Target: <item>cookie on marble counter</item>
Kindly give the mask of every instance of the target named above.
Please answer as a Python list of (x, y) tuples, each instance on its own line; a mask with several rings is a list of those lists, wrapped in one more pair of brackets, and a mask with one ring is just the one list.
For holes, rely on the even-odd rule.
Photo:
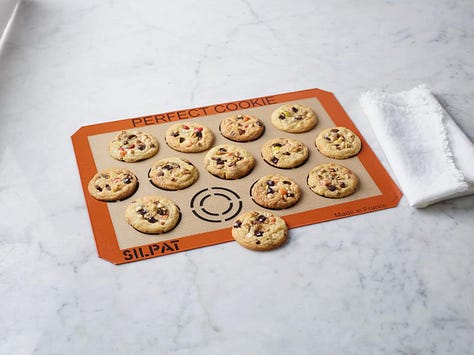
[(296, 103), (291, 103), (283, 105), (274, 111), (271, 116), (271, 123), (278, 129), (286, 132), (295, 133), (301, 133), (306, 132), (315, 127), (318, 122), (318, 119), (315, 113), (310, 107)]
[(219, 128), (220, 128), (221, 133), (224, 137), (233, 141), (242, 142), (246, 142), (253, 141), (259, 138), (263, 133), (265, 129), (264, 123), (256, 117), (250, 115), (244, 114), (239, 114), (227, 117), (221, 121)]
[(328, 128), (320, 132), (315, 141), (315, 144), (318, 150), (325, 156), (336, 159), (344, 159), (349, 158), (358, 154), (361, 148), (361, 140), (356, 134), (346, 127), (331, 127), (333, 128)]
[(245, 176), (251, 172), (255, 165), (255, 160), (251, 153), (240, 147), (228, 144), (223, 144), (214, 147), (207, 153), (204, 160), (204, 164), (208, 172), (218, 177), (225, 179), (237, 179)]
[(116, 160), (127, 162), (135, 162), (147, 159), (155, 155), (159, 149), (159, 144), (155, 137), (146, 132), (140, 131), (132, 131), (124, 130), (114, 137), (109, 146), (109, 154)]
[(288, 177), (277, 174), (270, 174), (272, 175), (267, 175), (261, 178), (254, 183), (251, 188), (251, 197), (260, 206), (271, 209), (283, 209), (291, 207), (298, 202), (301, 196), (301, 190), (298, 184)]
[(303, 143), (295, 139), (279, 137), (281, 138), (275, 138), (268, 141), (262, 146), (261, 151), (262, 158), (269, 164), (278, 168), (295, 168), (305, 163), (309, 155), (309, 148)]
[(340, 198), (348, 196), (355, 192), (359, 184), (359, 180), (356, 174), (349, 169), (341, 165), (333, 163), (325, 163), (317, 166), (310, 171), (307, 180), (308, 185), (312, 191), (321, 196), (332, 198)]
[(282, 218), (271, 212), (265, 211), (251, 211), (241, 214), (235, 221), (232, 228), (232, 237), (241, 245), (246, 248), (257, 251), (264, 251), (274, 249), (282, 245), (287, 241), (288, 235), (288, 228), (285, 222)]
[(165, 233), (171, 230), (179, 223), (181, 215), (179, 207), (174, 202), (167, 198), (159, 196), (145, 196), (134, 200), (126, 207), (125, 216), (126, 222), (135, 229), (143, 233), (150, 234), (158, 234)]
[(88, 184), (88, 193), (97, 200), (110, 202), (122, 200), (127, 198), (134, 194), (138, 187), (138, 182), (137, 178), (133, 172), (124, 168), (108, 168), (110, 169), (105, 169), (95, 174)]
[(214, 142), (214, 135), (208, 127), (200, 123), (188, 122), (185, 123), (181, 122), (171, 126), (166, 130), (165, 137), (167, 145), (178, 152), (195, 153), (204, 151), (210, 148)]
[(190, 186), (198, 180), (199, 176), (198, 170), (188, 159), (177, 157), (169, 157), (158, 161), (153, 164), (148, 174), (151, 182), (156, 186), (162, 189), (169, 190), (180, 190)]

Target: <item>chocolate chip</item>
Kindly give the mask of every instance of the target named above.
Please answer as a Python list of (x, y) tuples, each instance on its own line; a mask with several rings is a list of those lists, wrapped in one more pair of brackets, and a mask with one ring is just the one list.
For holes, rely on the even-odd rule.
[(289, 185), (293, 184), (289, 181), (285, 180), (284, 179), (283, 184)]
[(329, 185), (328, 188), (330, 191), (335, 191), (337, 188), (333, 185)]
[(270, 188), (267, 188), (266, 192), (267, 194), (271, 194), (275, 192), (274, 191), (273, 189), (269, 187)]
[(334, 128), (329, 131), (331, 132), (335, 132), (333, 133), (339, 132), (339, 129)]
[(106, 184), (105, 187), (108, 191), (111, 191), (111, 186), (108, 184)]
[(227, 149), (222, 147), (218, 149), (219, 152), (223, 152), (223, 153), (227, 152)]
[(302, 120), (303, 118), (303, 116), (299, 115), (298, 115), (294, 117), (296, 120)]
[(286, 196), (289, 197), (295, 197), (295, 194), (291, 192), (287, 192)]
[(239, 220), (238, 220), (234, 223), (233, 228), (240, 228), (242, 224), (243, 223)]
[(279, 119), (283, 120), (287, 117), (283, 114), (280, 114), (279, 117)]
[(132, 183), (132, 177), (129, 175), (128, 175), (124, 177), (122, 181), (126, 184), (128, 184)]
[(280, 143), (275, 143), (271, 145), (273, 146), (271, 147), (277, 147), (278, 148), (282, 146)]
[(185, 140), (185, 138), (181, 137), (179, 139), (179, 143), (183, 143)]
[(257, 218), (257, 221), (261, 223), (265, 222), (267, 219), (267, 217), (263, 215), (259, 215)]
[(276, 183), (272, 180), (267, 180), (266, 184), (269, 186), (274, 186), (275, 184)]
[(174, 137), (178, 137), (179, 136), (179, 132), (175, 131), (174, 132), (173, 131), (171, 135)]
[(95, 186), (96, 189), (100, 192), (104, 191), (103, 190), (100, 186)]
[(159, 220), (156, 220), (153, 216), (149, 218), (146, 220), (150, 223), (155, 223)]
[(343, 182), (342, 182), (338, 185), (342, 188), (345, 188), (346, 186), (347, 185)]
[(166, 170), (171, 170), (175, 167), (171, 166), (173, 165), (167, 164), (163, 166), (163, 169)]
[(277, 164), (279, 160), (277, 157), (272, 157), (271, 160), (272, 163)]
[(245, 134), (245, 130), (242, 129), (238, 129), (238, 134), (241, 135)]
[(147, 213), (147, 210), (146, 210), (142, 208), (141, 208), (135, 212), (137, 212), (137, 213), (143, 216)]
[(289, 152), (284, 152), (283, 155), (288, 156), (292, 154)]
[(142, 143), (141, 143), (139, 144), (138, 144), (137, 148), (142, 151), (146, 148), (146, 145)]
[(256, 240), (256, 245), (259, 245), (260, 243), (260, 241), (258, 240)]
[(257, 237), (259, 237), (263, 236), (263, 231), (255, 231), (254, 235)]
[(202, 136), (203, 136), (201, 131), (196, 131), (195, 134), (198, 138), (202, 138)]
[(131, 135), (130, 135), (127, 137), (129, 140), (137, 137), (137, 136), (133, 134)]
[(222, 165), (226, 162), (225, 161), (218, 157), (213, 159), (215, 160), (217, 165)]
[(157, 214), (160, 215), (166, 215), (167, 213), (167, 209), (163, 208), (158, 208), (157, 210)]
[(294, 113), (298, 112), (298, 108), (294, 106), (293, 105), (292, 110)]

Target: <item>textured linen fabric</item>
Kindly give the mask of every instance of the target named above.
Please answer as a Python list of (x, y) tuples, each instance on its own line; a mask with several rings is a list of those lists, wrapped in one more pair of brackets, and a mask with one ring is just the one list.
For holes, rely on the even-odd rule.
[(389, 93), (373, 90), (363, 93), (360, 98), (360, 104), (371, 124), (400, 186), (412, 207), (424, 207), (443, 200), (474, 193), (474, 145), (456, 124), (425, 85), (421, 85), (412, 89), (398, 93)]

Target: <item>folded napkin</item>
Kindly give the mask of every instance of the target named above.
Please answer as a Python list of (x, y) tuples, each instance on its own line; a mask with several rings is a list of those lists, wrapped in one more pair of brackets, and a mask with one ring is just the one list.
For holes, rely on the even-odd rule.
[(421, 208), (443, 200), (474, 193), (474, 145), (456, 124), (425, 85), (421, 85), (410, 90), (394, 94), (382, 92), (375, 90), (362, 94), (359, 101), (364, 112), (367, 116), (400, 186), (411, 206)]

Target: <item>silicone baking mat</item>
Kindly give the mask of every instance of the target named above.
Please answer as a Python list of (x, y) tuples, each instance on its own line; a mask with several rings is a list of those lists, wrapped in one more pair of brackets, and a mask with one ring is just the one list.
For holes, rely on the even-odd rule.
[[(233, 240), (231, 234), (231, 228), (238, 215), (249, 210), (266, 210), (254, 202), (250, 195), (250, 186), (262, 176), (278, 173), (294, 180), (302, 188), (302, 197), (293, 207), (273, 212), (284, 218), (289, 228), (332, 220), (397, 206), (402, 194), (332, 93), (318, 89), (301, 91), (274, 95), (121, 120), (81, 127), (72, 137), (82, 185), (99, 256), (115, 264), (125, 263), (174, 253)], [(207, 152), (193, 153), (180, 153), (168, 147), (164, 139), (166, 129), (179, 120), (190, 120), (204, 124), (212, 130), (215, 136), (214, 145), (231, 144), (243, 147), (256, 157), (256, 166), (249, 175), (236, 180), (224, 180), (210, 174), (204, 167), (203, 160)], [(158, 235), (143, 234), (127, 224), (124, 217), (125, 209), (133, 199), (146, 195), (160, 195), (173, 200), (181, 209), (181, 221), (172, 231)], [(310, 169), (323, 162), (333, 162), (344, 165), (356, 173), (361, 181), (356, 193), (344, 198), (334, 199), (321, 197), (310, 190), (306, 181)], [(139, 181), (139, 187), (135, 194), (125, 200), (116, 202), (105, 202), (97, 201), (89, 195), (87, 188), (89, 180), (99, 171), (111, 167), (126, 167), (135, 173)], [(192, 162), (199, 171), (200, 176), (197, 182), (188, 188), (177, 191), (162, 190), (151, 184), (148, 178), (148, 172), (154, 161), (173, 156), (183, 157)], [(128, 163), (115, 160), (108, 154), (108, 143), (122, 130), (141, 130), (151, 134), (159, 141), (159, 152), (153, 157), (140, 162)], [(342, 160), (328, 158), (319, 153), (313, 142), (320, 131), (332, 126), (344, 126), (352, 130), (362, 139), (362, 149), (357, 156)], [(301, 166), (291, 169), (281, 169), (268, 165), (261, 156), (260, 149), (265, 142), (275, 137), (288, 137), (304, 142), (310, 151), (309, 159)], [(319, 119), (318, 124), (310, 131), (303, 133), (289, 133), (278, 130), (270, 122), (270, 114), (281, 105), (290, 102), (303, 104), (313, 108)], [(228, 140), (220, 134), (219, 125), (223, 118), (235, 114), (249, 114), (260, 118), (265, 124), (264, 134), (255, 141), (243, 143)]]

